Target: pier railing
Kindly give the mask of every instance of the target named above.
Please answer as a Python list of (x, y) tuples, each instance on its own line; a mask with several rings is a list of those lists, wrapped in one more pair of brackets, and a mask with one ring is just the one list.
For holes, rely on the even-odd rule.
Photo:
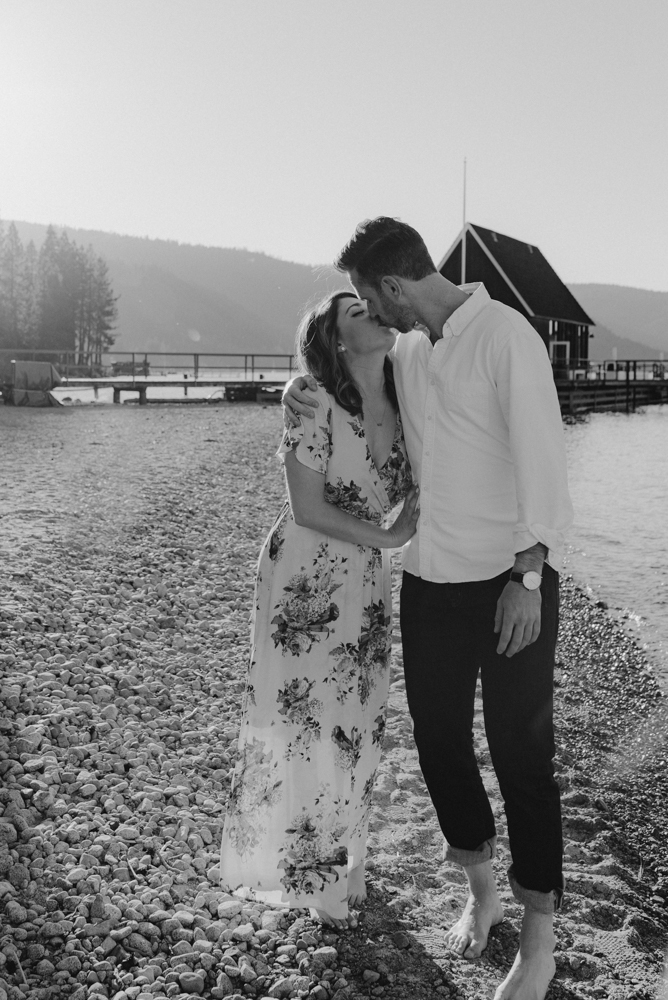
[(614, 382), (668, 380), (668, 361), (640, 359), (629, 360), (605, 359), (607, 360), (589, 360), (583, 361), (573, 360), (566, 362), (554, 360), (552, 366), (556, 381), (566, 380), (571, 381)]
[(293, 356), (288, 354), (157, 352), (106, 352), (96, 359), (85, 358), (74, 351), (58, 351), (39, 349), (0, 349), (0, 360), (49, 361), (54, 365), (63, 378), (115, 378), (121, 376), (127, 379), (174, 376), (197, 379), (206, 373), (208, 377), (252, 382), (269, 378), (287, 381), (295, 371), (295, 361)]

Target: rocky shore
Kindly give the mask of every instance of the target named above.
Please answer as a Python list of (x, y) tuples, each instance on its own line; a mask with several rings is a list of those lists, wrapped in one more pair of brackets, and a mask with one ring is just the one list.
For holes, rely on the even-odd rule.
[[(106, 997), (121, 1000), (284, 998), (415, 1000), (488, 997), (507, 971), (517, 947), (519, 909), (503, 885), (508, 918), (494, 931), (484, 958), (474, 964), (452, 959), (443, 948), (443, 932), (461, 908), (466, 893), (460, 871), (442, 861), (440, 833), (420, 776), (406, 705), (398, 634), (394, 647), (390, 712), (372, 816), (368, 868), (369, 900), (353, 930), (335, 935), (302, 911), (281, 912), (224, 894), (217, 886), (218, 845), (236, 749), (255, 559), (284, 494), (281, 468), (273, 458), (281, 421), (276, 408), (238, 405), (203, 408), (89, 408), (46, 414), (1, 408), (0, 541), (0, 1000)], [(668, 758), (666, 701), (641, 650), (570, 581), (565, 579), (557, 680), (558, 774), (563, 791), (568, 894), (557, 924), (557, 977), (549, 996), (648, 1000), (661, 996), (668, 923)], [(502, 806), (490, 763), (478, 704), (475, 744), (500, 827), (499, 878), (509, 863)]]

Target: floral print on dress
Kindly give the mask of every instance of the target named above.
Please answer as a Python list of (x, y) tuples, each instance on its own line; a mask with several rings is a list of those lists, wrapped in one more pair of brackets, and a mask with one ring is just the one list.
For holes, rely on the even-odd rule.
[(340, 821), (344, 811), (339, 800), (333, 799), (328, 784), (320, 787), (313, 809), (304, 808), (294, 818), (285, 832), (286, 837), (278, 853), (284, 855), (277, 867), (285, 872), (280, 881), (287, 891), (308, 895), (323, 891), (328, 883), (338, 882), (348, 865), (348, 852), (343, 840), (347, 831), (347, 823)]
[[(391, 637), (391, 591), (389, 551), (336, 539), (296, 524), (287, 502), (269, 532), (258, 563), (251, 657), (238, 746), (262, 749), (248, 750), (234, 783), (221, 842), (221, 883), (230, 891), (243, 887), (262, 902), (323, 909), (336, 919), (347, 917), (347, 873), (363, 861), (374, 776), (379, 763), (389, 687), (389, 653)], [(278, 453), (293, 452), (299, 462), (323, 476), (324, 497), (347, 513), (380, 526), (405, 495), (411, 482), (399, 415), (389, 457), (379, 470), (369, 455), (363, 426), (320, 387), (316, 392), (316, 417), (285, 433)]]
[(372, 798), (375, 779), (377, 771), (375, 771), (366, 779), (361, 795), (361, 805), (360, 814), (355, 828), (356, 832), (362, 832), (366, 827), (368, 821), (372, 805)]
[(342, 727), (337, 725), (332, 731), (331, 738), (337, 747), (336, 760), (338, 766), (351, 773), (351, 788), (354, 787), (355, 769), (360, 758), (362, 733), (353, 725), (349, 737)]
[(372, 733), (372, 743), (376, 746), (382, 747), (383, 738), (386, 727), (386, 719), (385, 714), (381, 714), (375, 718), (375, 727)]
[(368, 496), (361, 496), (361, 487), (353, 481), (347, 484), (340, 478), (334, 483), (329, 482), (325, 484), (325, 499), (348, 513), (362, 519), (378, 523), (382, 518), (382, 513), (373, 510), (370, 506)]
[(272, 751), (266, 752), (265, 742), (254, 738), (243, 749), (235, 767), (233, 783), (228, 806), (228, 826), (230, 843), (240, 857), (246, 857), (260, 842), (266, 831), (266, 819), (272, 807), (280, 798), (282, 781), (278, 776), (278, 762), (274, 760)]
[[(315, 424), (315, 432), (313, 440), (304, 444), (305, 450), (309, 460), (306, 464), (318, 471), (325, 473), (332, 450), (332, 434), (331, 429), (332, 411), (330, 406), (326, 412), (326, 419), (324, 424)], [(295, 450), (303, 441), (303, 427), (299, 425), (295, 427), (290, 427), (285, 429), (281, 447), (285, 450)], [(320, 417), (319, 412), (311, 421), (316, 422)]]
[(279, 561), (282, 555), (285, 538), (284, 534), (285, 530), (285, 524), (283, 517), (287, 508), (289, 508), (289, 503), (286, 502), (276, 523), (276, 527), (271, 531), (269, 539), (269, 557), (271, 561), (275, 563)]
[(276, 646), (281, 646), (283, 655), (291, 654), (295, 656), (310, 652), (314, 643), (320, 641), (321, 633), (326, 637), (329, 633), (328, 625), (339, 617), (339, 607), (329, 599), (332, 593), (340, 584), (322, 589), (315, 580), (303, 572), (292, 576), (284, 589), (287, 595), (277, 607), (280, 612), (271, 622), (278, 626), (272, 637)]
[(288, 759), (297, 754), (305, 760), (310, 760), (310, 749), (313, 742), (320, 740), (321, 728), (319, 717), (322, 713), (323, 705), (319, 699), (309, 697), (317, 682), (302, 678), (286, 683), (285, 687), (279, 690), (277, 700), (281, 707), (278, 712), (283, 718), (283, 722), (290, 724), (295, 732), (293, 737), (287, 745), (285, 754)]
[(357, 644), (343, 643), (331, 650), (330, 654), (334, 659), (334, 665), (325, 679), (326, 683), (335, 684), (338, 700), (343, 702), (351, 692), (353, 678), (357, 679), (357, 692), (363, 706), (368, 701), (370, 693), (379, 678), (389, 667), (389, 653), (391, 646), (391, 639), (389, 629), (391, 618), (385, 612), (384, 602), (380, 600), (364, 608), (361, 621), (362, 631)]

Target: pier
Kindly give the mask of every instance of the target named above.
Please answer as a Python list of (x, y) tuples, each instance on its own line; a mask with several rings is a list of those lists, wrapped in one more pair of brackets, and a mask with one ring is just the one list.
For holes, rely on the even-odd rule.
[[(73, 352), (34, 351), (2, 349), (0, 353), (0, 370), (9, 371), (9, 360), (38, 360), (51, 362), (61, 377), (60, 390), (93, 389), (96, 395), (102, 389), (112, 389), (114, 404), (122, 403), (122, 394), (134, 396), (139, 404), (175, 402), (203, 402), (278, 401), (285, 384), (295, 373), (294, 357), (287, 354), (219, 354), (135, 352), (105, 354), (87, 363)], [(601, 411), (634, 412), (637, 408), (668, 403), (668, 362), (648, 360), (610, 360), (600, 361), (553, 361), (553, 369), (562, 415), (572, 416)], [(174, 389), (174, 397), (151, 398), (148, 392), (152, 389)], [(208, 397), (192, 398), (191, 389), (212, 389)]]
[(668, 364), (662, 361), (640, 360), (617, 360), (591, 361), (572, 364), (554, 363), (553, 370), (562, 414), (568, 416), (584, 415), (589, 412), (622, 412), (631, 413), (643, 407), (668, 403)]
[[(0, 363), (5, 355), (5, 370), (9, 371), (8, 360), (50, 361), (60, 374), (59, 390), (94, 389), (96, 397), (100, 389), (112, 389), (114, 404), (122, 403), (122, 394), (135, 394), (139, 404), (181, 401), (203, 402), (207, 399), (188, 397), (192, 389), (211, 388), (210, 401), (261, 401), (278, 400), (285, 384), (296, 371), (293, 355), (225, 353), (212, 354), (163, 352), (116, 352), (102, 355), (96, 359), (87, 361), (70, 352), (11, 350), (0, 350)], [(150, 398), (148, 394), (151, 388), (174, 389), (175, 398)]]

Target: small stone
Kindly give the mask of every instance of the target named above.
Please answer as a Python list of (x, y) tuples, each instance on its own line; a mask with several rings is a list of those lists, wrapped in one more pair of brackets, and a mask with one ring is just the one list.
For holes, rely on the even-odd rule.
[(57, 967), (58, 971), (66, 971), (73, 975), (79, 972), (82, 967), (80, 959), (75, 955), (68, 955), (59, 961)]
[(225, 900), (217, 906), (217, 914), (219, 918), (227, 919), (240, 913), (243, 907), (241, 900)]
[(284, 977), (275, 982), (268, 991), (267, 996), (273, 998), (278, 998), (281, 1000), (290, 996), (293, 989), (293, 983), (289, 977)]
[(3, 842), (7, 844), (13, 844), (17, 841), (18, 837), (16, 829), (13, 824), (0, 819), (0, 842)]
[(153, 954), (153, 949), (150, 941), (138, 933), (134, 932), (128, 935), (124, 940), (123, 946), (127, 949), (145, 957), (151, 957)]
[(333, 946), (325, 946), (315, 950), (313, 954), (312, 959), (314, 964), (326, 967), (330, 967), (335, 964), (338, 959), (338, 952)]
[(30, 874), (27, 868), (21, 864), (14, 864), (8, 873), (8, 880), (15, 888), (24, 888), (30, 880)]
[(262, 929), (270, 931), (276, 931), (280, 928), (284, 915), (286, 911), (280, 910), (265, 910), (261, 916), (261, 925)]
[(107, 915), (105, 904), (103, 898), (100, 894), (97, 894), (92, 903), (90, 909), (90, 917), (93, 919), (104, 919)]
[(205, 981), (204, 977), (195, 972), (187, 971), (189, 972), (182, 972), (179, 976), (179, 983), (183, 991), (189, 994), (200, 994), (204, 992)]
[(392, 935), (392, 939), (395, 946), (399, 949), (407, 949), (410, 945), (410, 938), (406, 933), (402, 931), (398, 931)]
[(131, 842), (140, 838), (140, 831), (135, 827), (127, 825), (122, 825), (116, 830), (116, 835), (127, 842)]
[(255, 931), (252, 923), (248, 923), (240, 925), (232, 930), (232, 940), (249, 942), (254, 935)]
[(5, 914), (10, 923), (16, 926), (25, 923), (27, 920), (27, 909), (14, 900), (12, 900), (5, 905)]
[(35, 967), (35, 973), (41, 978), (51, 977), (56, 970), (52, 962), (47, 959), (42, 959)]
[(380, 978), (380, 974), (373, 970), (367, 969), (363, 971), (362, 976), (363, 980), (367, 983), (376, 983)]
[(81, 866), (77, 866), (69, 871), (66, 876), (71, 885), (76, 885), (80, 881), (86, 878), (87, 870)]

